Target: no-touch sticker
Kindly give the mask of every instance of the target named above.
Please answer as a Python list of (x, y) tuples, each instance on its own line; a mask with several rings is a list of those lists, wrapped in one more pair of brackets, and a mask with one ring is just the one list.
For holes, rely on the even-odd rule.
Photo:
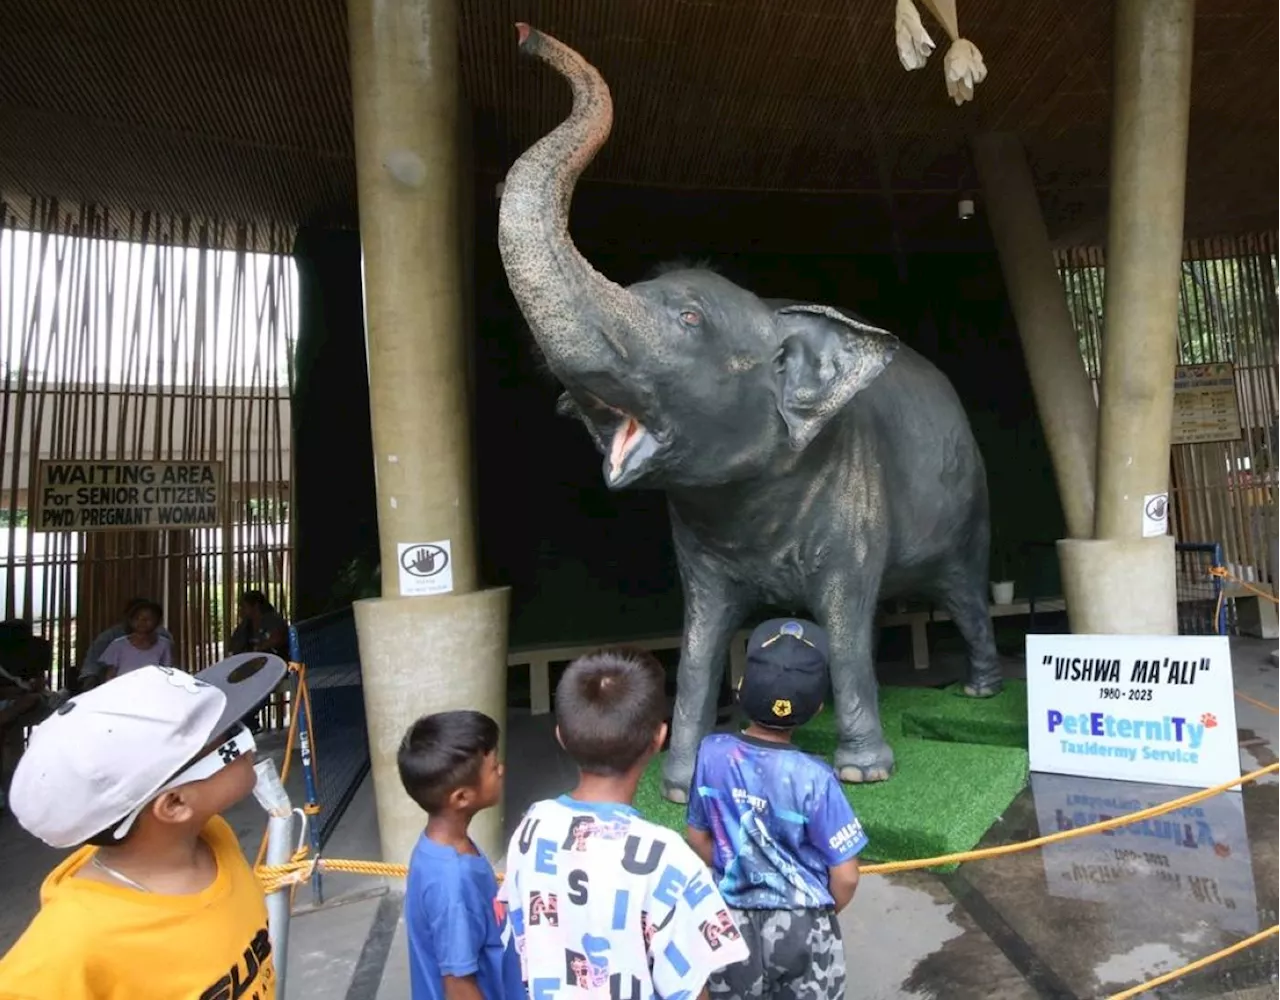
[(1167, 534), (1168, 502), (1168, 493), (1163, 493), (1145, 495), (1144, 500), (1142, 520), (1142, 534), (1144, 538), (1159, 537)]
[(451, 593), (453, 589), (453, 578), (450, 540), (443, 540), (434, 542), (398, 543), (399, 590), (400, 596), (425, 596)]

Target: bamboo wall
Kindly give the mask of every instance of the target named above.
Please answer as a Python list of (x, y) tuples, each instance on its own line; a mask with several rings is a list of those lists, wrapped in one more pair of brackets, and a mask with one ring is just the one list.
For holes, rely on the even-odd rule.
[[(1221, 542), (1230, 571), (1243, 579), (1275, 585), (1277, 567), (1277, 303), (1277, 249), (1275, 233), (1188, 242), (1184, 254), (1177, 333), (1180, 364), (1233, 363), (1242, 436), (1236, 441), (1174, 445), (1171, 461), (1171, 526), (1179, 542)], [(1058, 262), (1087, 370), (1097, 395), (1101, 366), (1105, 261), (1101, 249), (1087, 248), (1060, 252)]]
[[(65, 683), (94, 635), (118, 619), (124, 602), (137, 595), (161, 602), (179, 664), (197, 670), (219, 658), (235, 617), (235, 594), (246, 588), (262, 589), (284, 614), (289, 611), (292, 550), (290, 518), (292, 361), (296, 319), (296, 277), (285, 233), (147, 214), (116, 219), (85, 207), (69, 213), (53, 202), (32, 202), (19, 212), (0, 202), (0, 435), (5, 447), (0, 492), (0, 571), (4, 578), (4, 618), (26, 617), (54, 646), (53, 683)], [(220, 528), (140, 531), (37, 532), (28, 515), (37, 459), (222, 461), (226, 496)], [(15, 226), (18, 218), (39, 220), (36, 233)], [(275, 253), (247, 253), (245, 248), (265, 245)]]

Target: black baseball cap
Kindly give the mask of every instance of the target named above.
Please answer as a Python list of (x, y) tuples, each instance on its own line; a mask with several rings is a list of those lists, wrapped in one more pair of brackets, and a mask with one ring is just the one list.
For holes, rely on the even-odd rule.
[(829, 639), (827, 633), (815, 623), (800, 619), (772, 619), (761, 624), (752, 633), (747, 644), (745, 672), (738, 689), (738, 700), (745, 714), (754, 722), (771, 728), (788, 729), (803, 725), (815, 716), (826, 695), (829, 681)]

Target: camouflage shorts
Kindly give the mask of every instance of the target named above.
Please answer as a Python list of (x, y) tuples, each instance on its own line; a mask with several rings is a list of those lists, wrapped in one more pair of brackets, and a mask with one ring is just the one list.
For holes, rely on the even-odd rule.
[(733, 910), (732, 914), (750, 950), (750, 958), (713, 974), (708, 985), (711, 997), (720, 1000), (841, 1000), (845, 993), (846, 970), (842, 939), (836, 916), (831, 910)]

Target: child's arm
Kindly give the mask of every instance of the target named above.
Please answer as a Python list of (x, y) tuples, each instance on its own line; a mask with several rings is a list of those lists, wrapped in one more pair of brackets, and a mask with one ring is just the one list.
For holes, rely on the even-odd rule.
[(709, 868), (713, 866), (713, 838), (709, 832), (690, 825), (686, 830), (686, 840), (695, 853)]
[(829, 891), (833, 900), (835, 910), (838, 914), (851, 902), (854, 896), (860, 879), (858, 862), (856, 858), (852, 858), (846, 862), (829, 868)]
[(832, 772), (825, 788), (820, 791), (811, 806), (811, 814), (806, 826), (806, 835), (809, 842), (827, 862), (829, 877), (828, 888), (835, 909), (838, 913), (852, 900), (859, 880), (857, 856), (866, 846), (867, 838), (848, 801), (837, 777)]
[(478, 986), (475, 975), (461, 976), (442, 975), (442, 978), (446, 1000), (485, 1000)]
[(688, 793), (688, 803), (686, 815), (686, 841), (707, 867), (712, 869), (714, 857), (714, 843), (710, 830), (710, 824), (706, 811), (706, 805), (699, 790), (703, 766), (703, 754), (700, 746), (695, 762), (695, 769)]

